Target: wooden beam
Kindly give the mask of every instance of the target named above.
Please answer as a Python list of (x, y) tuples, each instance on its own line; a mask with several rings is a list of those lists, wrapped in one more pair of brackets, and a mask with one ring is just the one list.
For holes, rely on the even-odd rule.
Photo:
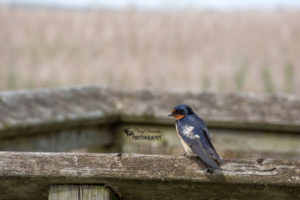
[(70, 185), (51, 185), (49, 191), (49, 195), (48, 200), (117, 200), (118, 198), (111, 190), (110, 188), (102, 185), (74, 185), (68, 184)]
[(58, 130), (65, 130), (69, 128), (106, 124), (110, 124), (115, 122), (117, 118), (116, 114), (117, 112), (115, 105), (107, 93), (108, 91), (103, 88), (97, 87), (74, 87), (70, 88), (50, 89), (23, 90), (21, 91), (14, 91), (0, 92), (0, 138), (5, 138), (20, 135), (26, 135), (34, 133), (45, 133)]
[(297, 132), (298, 133), (300, 129), (300, 99), (296, 97), (275, 94), (273, 95), (257, 95), (252, 93), (246, 94), (235, 93), (227, 94), (218, 94), (210, 92), (195, 92), (183, 90), (166, 90), (168, 91), (146, 89), (140, 90), (135, 90), (120, 90), (114, 94), (120, 98), (121, 116), (121, 122), (126, 123), (169, 124), (174, 121), (166, 118), (166, 113), (170, 113), (174, 106), (182, 103), (190, 105), (200, 116), (204, 118), (208, 126), (216, 128), (238, 129), (251, 130), (259, 130)]
[(23, 151), (46, 152), (56, 152), (81, 151), (94, 151), (106, 153), (104, 147), (113, 146), (115, 142), (115, 136), (112, 132), (110, 125), (94, 126), (89, 126), (85, 125), (84, 127), (70, 128), (66, 128), (59, 131), (51, 131), (46, 134), (42, 133), (27, 135), (20, 135), (16, 137), (6, 138), (0, 138), (0, 151)]
[(136, 89), (115, 89), (91, 86), (89, 87), (76, 87), (53, 89), (47, 89), (1, 92), (0, 93), (0, 138), (10, 137), (18, 135), (46, 132), (74, 127), (116, 123), (159, 124), (169, 125), (173, 124), (173, 120), (166, 117), (175, 105), (183, 103), (191, 105), (198, 114), (203, 117), (210, 127), (234, 129), (284, 131), (299, 132), (300, 128), (300, 99), (295, 97), (280, 95), (229, 94), (221, 95), (213, 93), (201, 92), (193, 92), (177, 90), (166, 91), (162, 90)]
[(0, 199), (21, 199), (25, 200), (34, 199), (47, 199), (47, 194), (49, 186), (55, 184), (102, 184), (110, 187), (124, 199), (139, 199), (143, 200), (152, 199), (225, 199), (230, 197), (232, 199), (253, 199), (254, 197), (262, 199), (300, 199), (300, 161), (293, 161), (264, 159), (252, 160), (225, 160), (226, 164), (221, 168), (224, 170), (216, 170), (211, 174), (207, 173), (203, 164), (198, 158), (188, 158), (181, 156), (146, 155), (136, 154), (112, 154), (56, 153), (0, 152)]

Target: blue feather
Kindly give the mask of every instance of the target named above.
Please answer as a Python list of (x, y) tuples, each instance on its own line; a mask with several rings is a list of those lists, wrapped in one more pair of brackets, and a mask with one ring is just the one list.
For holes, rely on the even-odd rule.
[[(220, 169), (219, 165), (223, 164), (224, 162), (219, 156), (216, 151), (211, 141), (208, 131), (207, 127), (205, 124), (204, 120), (202, 119), (198, 116), (189, 108), (190, 109), (189, 114), (186, 114), (184, 118), (177, 120), (176, 121), (177, 130), (179, 134), (179, 135), (186, 144), (190, 147), (193, 152), (199, 156), (201, 160), (202, 160), (210, 167), (216, 169)], [(181, 107), (187, 106), (182, 104), (182, 105), (179, 106)]]

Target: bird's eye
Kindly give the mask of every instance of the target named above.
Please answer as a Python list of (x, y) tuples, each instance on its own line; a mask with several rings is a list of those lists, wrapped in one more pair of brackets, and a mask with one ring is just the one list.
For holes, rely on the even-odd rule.
[(189, 106), (187, 109), (187, 114), (193, 114), (193, 112), (191, 108)]
[(177, 110), (177, 113), (183, 115), (185, 114), (185, 111), (183, 110)]

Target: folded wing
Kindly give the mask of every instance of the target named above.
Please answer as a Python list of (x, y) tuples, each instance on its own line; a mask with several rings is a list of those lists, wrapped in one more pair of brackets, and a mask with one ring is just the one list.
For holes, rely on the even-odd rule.
[(185, 134), (181, 134), (182, 139), (185, 141), (187, 145), (189, 145), (193, 152), (199, 156), (201, 160), (207, 164), (210, 167), (215, 169), (219, 169), (220, 168), (218, 164), (217, 164), (215, 160), (210, 157), (206, 149), (204, 148), (202, 143), (201, 143), (199, 135), (189, 134), (191, 135)]
[(205, 145), (207, 145), (206, 148), (208, 152), (209, 155), (215, 159), (216, 159), (219, 164), (220, 165), (224, 164), (224, 162), (219, 156), (214, 147), (212, 143), (207, 129), (203, 128), (202, 130), (203, 130), (204, 135), (206, 138), (208, 144)]

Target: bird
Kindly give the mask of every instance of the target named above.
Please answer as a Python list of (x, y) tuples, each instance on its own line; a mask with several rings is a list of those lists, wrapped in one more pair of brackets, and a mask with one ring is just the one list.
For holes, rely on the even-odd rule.
[(214, 147), (211, 141), (209, 134), (208, 129), (203, 119), (198, 116), (192, 109), (191, 107), (185, 104), (176, 105), (169, 116), (174, 117), (176, 121), (175, 120), (176, 129), (185, 151), (187, 156), (192, 156), (196, 154), (204, 163), (212, 169), (220, 169), (220, 166), (225, 163), (219, 156)]

